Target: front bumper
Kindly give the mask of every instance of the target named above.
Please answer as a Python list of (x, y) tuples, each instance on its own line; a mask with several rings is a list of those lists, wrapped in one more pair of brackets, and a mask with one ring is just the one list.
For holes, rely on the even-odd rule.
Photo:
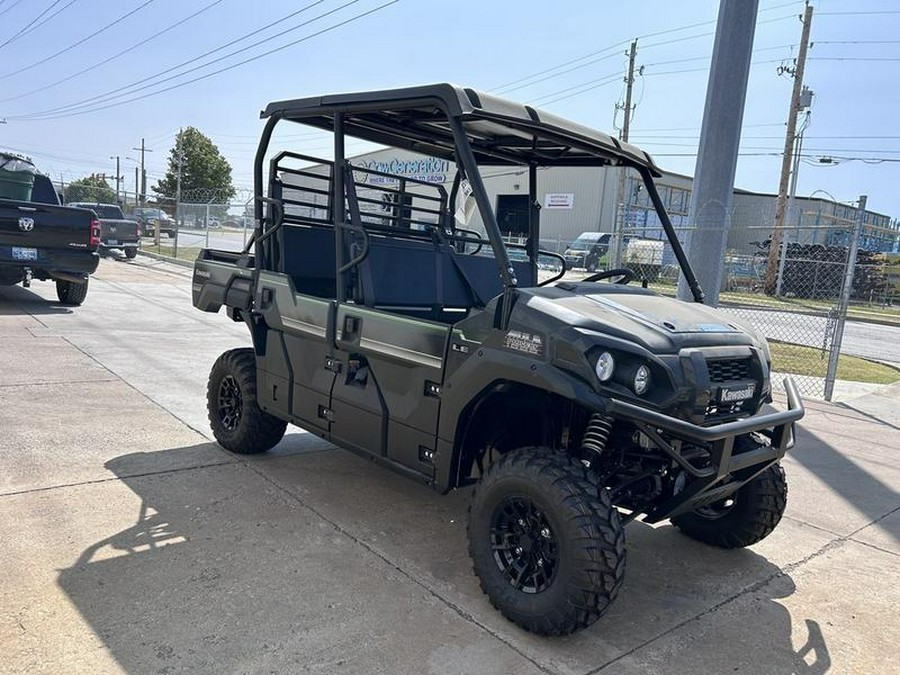
[[(758, 415), (713, 426), (701, 426), (626, 402), (613, 399), (607, 400), (605, 412), (616, 418), (629, 420), (677, 463), (691, 478), (682, 490), (659, 503), (643, 519), (650, 523), (681, 514), (726, 498), (755, 476), (782, 458), (788, 449), (793, 448), (795, 435), (794, 424), (806, 413), (795, 383), (789, 376), (784, 381), (788, 402), (788, 410)], [(709, 466), (698, 468), (683, 458), (678, 450), (661, 435), (706, 445), (711, 449)], [(735, 453), (735, 438), (757, 431), (768, 437), (771, 444), (757, 446), (753, 449)]]

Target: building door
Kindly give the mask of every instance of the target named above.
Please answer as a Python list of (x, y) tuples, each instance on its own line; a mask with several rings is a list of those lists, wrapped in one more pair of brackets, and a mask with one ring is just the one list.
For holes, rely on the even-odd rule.
[(498, 195), (496, 213), (499, 227), (503, 235), (515, 237), (527, 238), (529, 234), (529, 198), (527, 194), (514, 194), (510, 195)]

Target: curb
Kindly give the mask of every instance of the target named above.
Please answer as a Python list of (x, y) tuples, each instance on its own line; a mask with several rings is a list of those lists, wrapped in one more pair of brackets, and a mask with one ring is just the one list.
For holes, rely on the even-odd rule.
[(154, 253), (148, 251), (138, 250), (138, 254), (149, 257), (153, 259), (174, 264), (177, 265), (188, 268), (193, 268), (193, 261), (182, 260)]

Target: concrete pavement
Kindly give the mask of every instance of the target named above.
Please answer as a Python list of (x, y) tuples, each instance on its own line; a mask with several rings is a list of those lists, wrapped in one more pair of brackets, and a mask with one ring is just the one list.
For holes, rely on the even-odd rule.
[(524, 633), (498, 615), (480, 592), (465, 550), (466, 491), (443, 497), (302, 432), (290, 433), (272, 454), (247, 459), (229, 455), (209, 441), (203, 400), (208, 367), (222, 350), (247, 343), (244, 326), (191, 309), (188, 271), (161, 263), (103, 260), (84, 306), (70, 310), (57, 306), (51, 285), (0, 289), (0, 631), (0, 672), (171, 673), (323, 672), (328, 673), (799, 673), (900, 671), (900, 588), (890, 580), (900, 578), (900, 435), (900, 389), (889, 388), (841, 406), (812, 402), (785, 467), (790, 485), (788, 512), (776, 532), (751, 550), (721, 551), (689, 541), (668, 525), (628, 525), (629, 560), (625, 584), (613, 609), (590, 629), (564, 639), (547, 639)]

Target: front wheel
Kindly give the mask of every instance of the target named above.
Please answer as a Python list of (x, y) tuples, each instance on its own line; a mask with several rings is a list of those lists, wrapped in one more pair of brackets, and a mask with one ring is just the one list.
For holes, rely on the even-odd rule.
[(78, 306), (82, 304), (86, 298), (88, 287), (88, 281), (86, 278), (84, 282), (78, 283), (66, 280), (56, 280), (56, 287), (58, 299), (62, 305), (73, 306)]
[(258, 405), (255, 354), (251, 348), (228, 350), (218, 358), (211, 369), (207, 391), (208, 416), (214, 437), (225, 449), (238, 454), (257, 454), (269, 450), (280, 441), (286, 430), (286, 422), (262, 410)]
[(779, 523), (786, 507), (787, 485), (783, 468), (778, 464), (774, 464), (756, 476), (726, 499), (672, 518), (672, 523), (687, 536), (707, 544), (721, 548), (741, 548), (757, 543), (770, 534)]
[(574, 459), (548, 448), (530, 447), (508, 452), (490, 466), (475, 488), (470, 508), (468, 530), (469, 552), (482, 589), (493, 605), (508, 619), (526, 630), (545, 635), (564, 635), (586, 627), (595, 622), (611, 605), (623, 581), (626, 557), (623, 525), (605, 490), (598, 491), (587, 479), (584, 467)]

